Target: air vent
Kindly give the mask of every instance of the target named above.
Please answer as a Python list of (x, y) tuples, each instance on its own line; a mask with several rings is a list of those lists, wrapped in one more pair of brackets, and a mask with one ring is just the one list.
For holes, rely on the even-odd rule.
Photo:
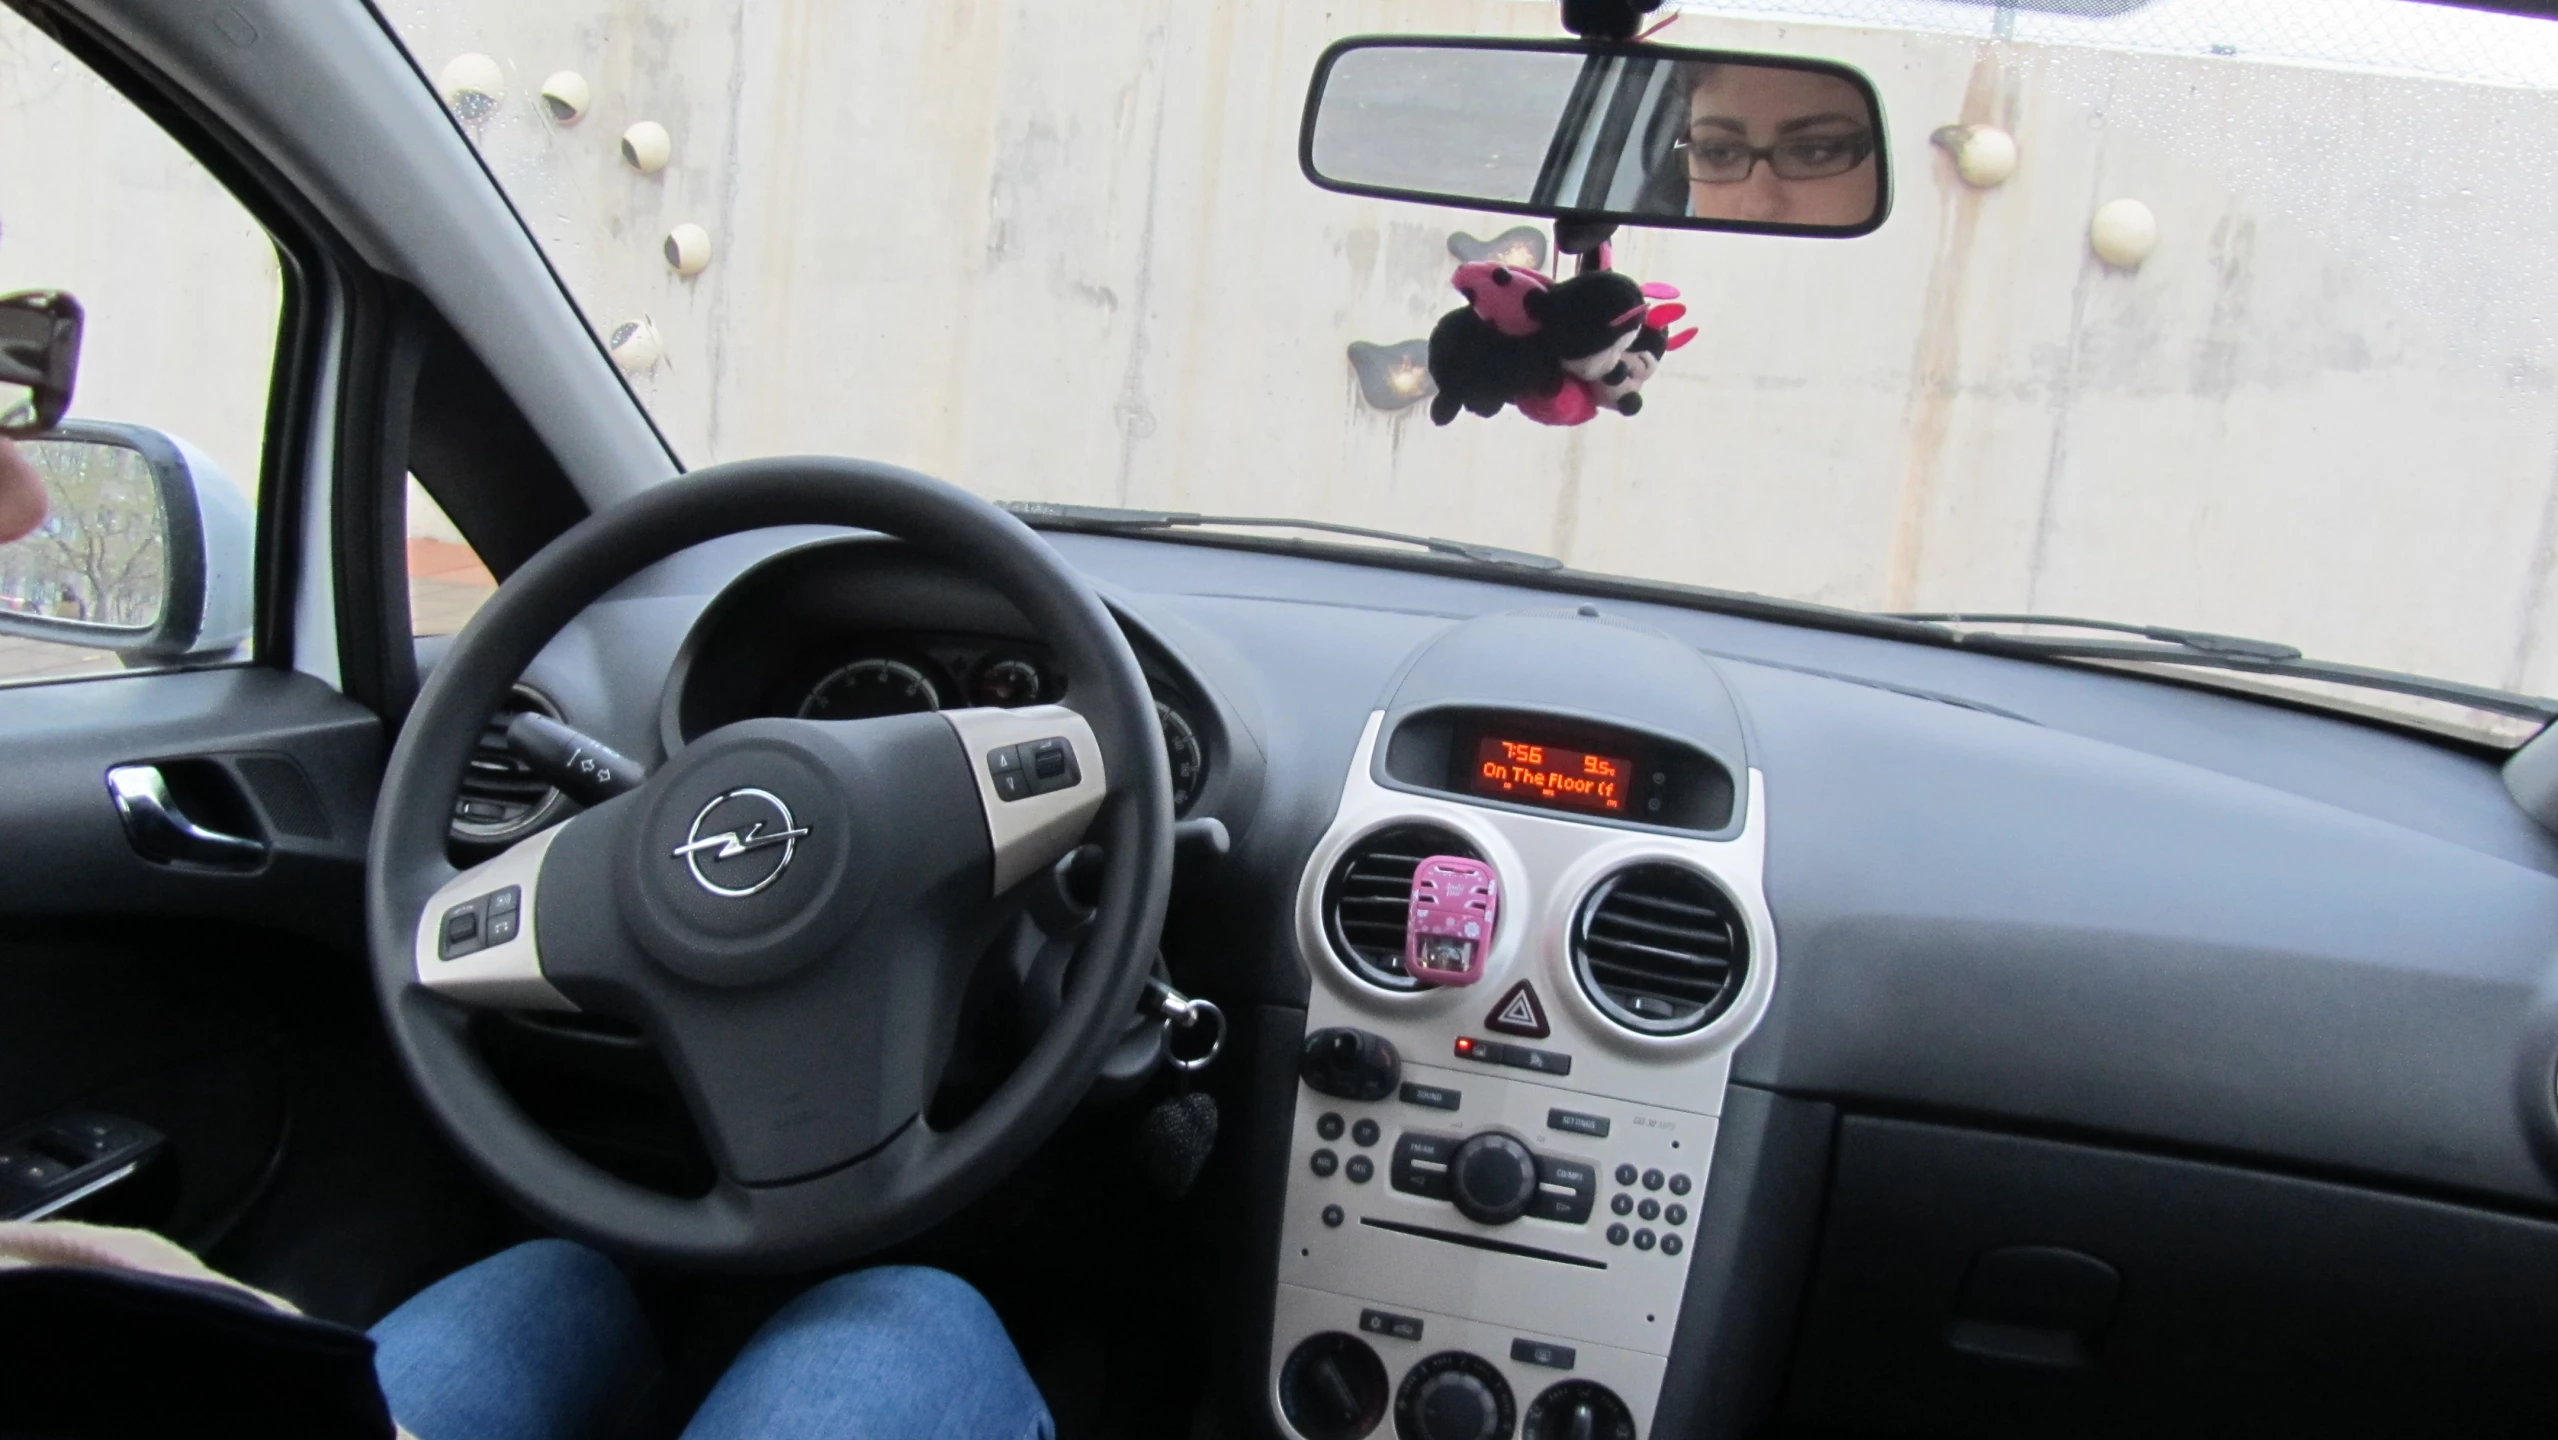
[(1713, 882), (1682, 866), (1651, 862), (1613, 874), (1588, 896), (1575, 919), (1571, 953), (1581, 989), (1607, 1014), (1633, 1030), (1652, 1035), (1684, 1034), (1702, 1028), (1727, 1009), (1747, 973), (1747, 940), (1737, 905)]
[(1325, 887), (1323, 910), (1327, 932), (1336, 953), (1359, 977), (1380, 988), (1407, 993), (1421, 987), (1404, 971), (1403, 956), (1413, 874), (1422, 860), (1438, 854), (1481, 859), (1480, 851), (1454, 831), (1437, 825), (1415, 823), (1395, 826), (1367, 835), (1350, 846), (1335, 864)]
[(536, 776), (505, 741), (506, 726), (515, 715), (529, 711), (558, 720), (558, 711), (544, 695), (518, 684), (487, 722), (467, 761), (454, 805), (451, 830), (456, 839), (474, 843), (507, 842), (546, 821), (563, 801), (558, 792)]

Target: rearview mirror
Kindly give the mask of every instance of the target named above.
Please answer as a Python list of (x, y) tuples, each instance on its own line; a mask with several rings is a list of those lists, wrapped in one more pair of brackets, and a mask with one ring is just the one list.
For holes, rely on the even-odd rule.
[(244, 493), (201, 452), (174, 437), (137, 425), (73, 419), (16, 444), (45, 483), (50, 513), (36, 532), (0, 547), (0, 634), (112, 652), (131, 664), (162, 664), (227, 657), (247, 640), (252, 621), (254, 537), (252, 510)]
[(1301, 165), (1310, 180), (1327, 190), (1585, 222), (1834, 237), (1865, 235), (1883, 223), (1890, 194), (1880, 106), (1870, 82), (1849, 67), (1822, 61), (1630, 44), (1466, 38), (1365, 37), (1336, 42), (1319, 60), (1299, 137)]

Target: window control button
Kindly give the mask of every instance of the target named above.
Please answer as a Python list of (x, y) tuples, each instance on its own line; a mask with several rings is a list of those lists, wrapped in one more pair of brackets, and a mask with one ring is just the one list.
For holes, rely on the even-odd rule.
[(0, 1180), (10, 1181), (26, 1187), (40, 1189), (54, 1184), (70, 1173), (70, 1168), (59, 1161), (24, 1150), (0, 1150)]

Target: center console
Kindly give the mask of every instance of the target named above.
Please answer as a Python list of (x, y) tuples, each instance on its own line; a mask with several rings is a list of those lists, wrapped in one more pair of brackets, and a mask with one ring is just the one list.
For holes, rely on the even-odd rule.
[[(1766, 1009), (1777, 959), (1762, 884), (1764, 794), (1739, 757), (1739, 731), (1717, 681), (1691, 650), (1644, 688), (1665, 711), (1649, 725), (1514, 704), (1433, 703), (1432, 651), (1404, 681), (1404, 703), (1370, 717), (1333, 822), (1311, 857), (1298, 893), (1297, 940), (1312, 979), (1279, 1244), (1267, 1400), (1284, 1433), (1305, 1440), (1565, 1440), (1635, 1440), (1649, 1434), (1690, 1269), (1732, 1051)], [(1440, 985), (1403, 963), (1412, 874), (1434, 855), (1482, 862), (1499, 880), (1498, 916), (1473, 984)], [(1515, 637), (1521, 616), (1458, 628), (1498, 627)], [(1641, 643), (1602, 635), (1591, 649)]]

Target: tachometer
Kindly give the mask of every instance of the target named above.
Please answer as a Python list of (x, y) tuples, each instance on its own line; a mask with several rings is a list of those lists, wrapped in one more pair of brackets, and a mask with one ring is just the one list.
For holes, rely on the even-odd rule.
[(1194, 728), (1179, 712), (1159, 700), (1156, 704), (1171, 773), (1175, 815), (1185, 814), (1196, 798), (1204, 777), (1205, 765), (1204, 751)]
[(841, 721), (940, 710), (942, 699), (934, 684), (917, 668), (896, 660), (876, 658), (854, 661), (819, 680), (798, 708), (798, 718)]

